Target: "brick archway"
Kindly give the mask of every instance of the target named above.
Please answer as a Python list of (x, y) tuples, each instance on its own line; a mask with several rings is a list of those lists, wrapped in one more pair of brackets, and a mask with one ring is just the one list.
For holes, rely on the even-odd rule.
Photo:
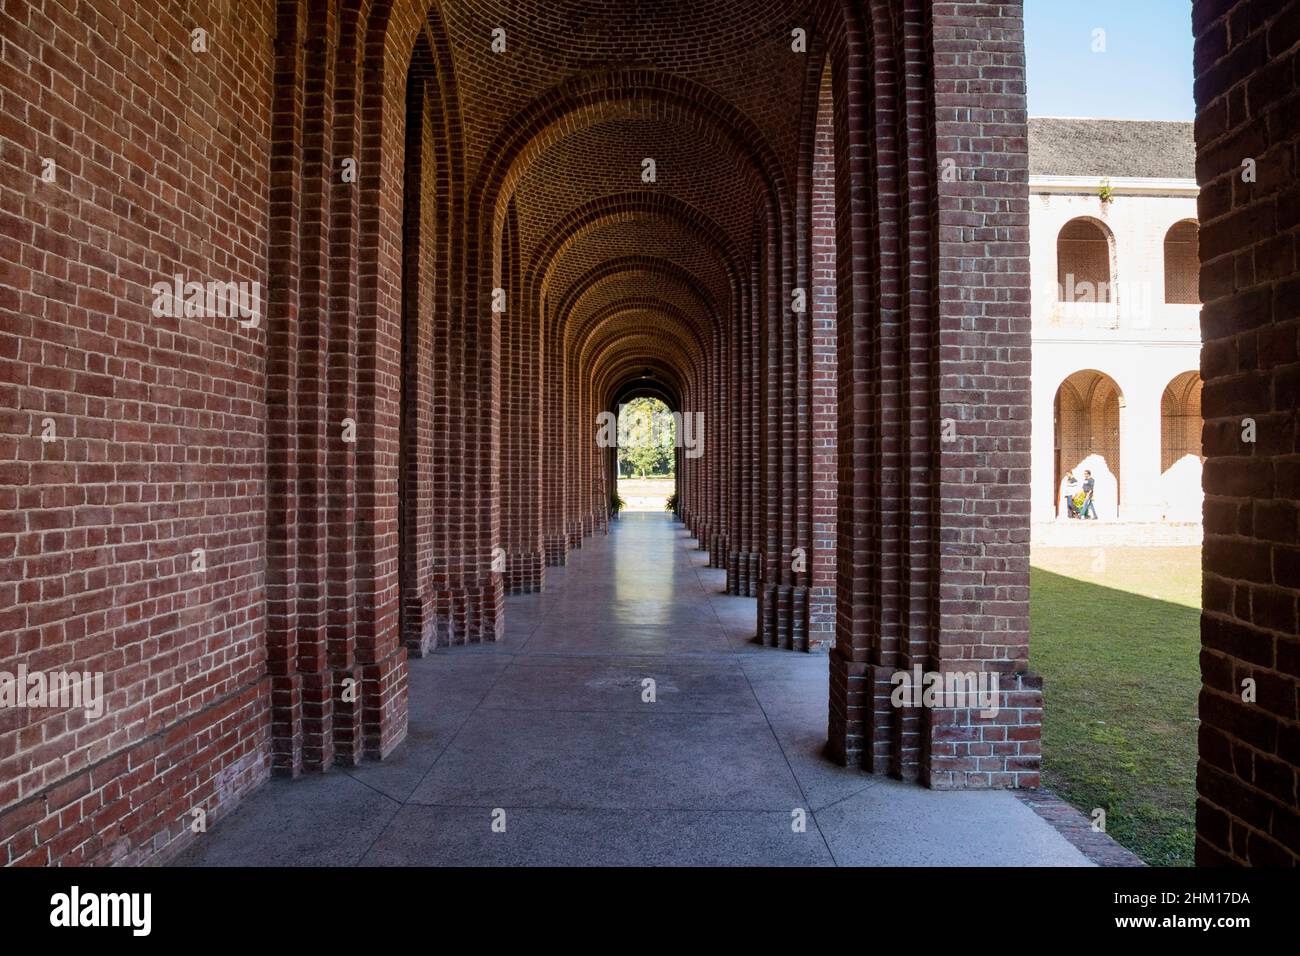
[(1099, 514), (1114, 520), (1123, 514), (1121, 440), (1122, 416), (1128, 414), (1124, 394), (1117, 382), (1107, 373), (1093, 369), (1081, 369), (1065, 377), (1055, 391), (1054, 416), (1056, 458), (1053, 485), (1058, 517), (1065, 517), (1061, 482), (1071, 473), (1081, 483), (1085, 477), (1080, 470), (1086, 467), (1094, 472), (1097, 483), (1096, 501)]
[[(4, 365), (15, 425), (0, 462), (0, 647), (7, 662), (102, 669), (116, 710), (103, 725), (32, 712), (0, 727), (0, 862), (145, 862), (179, 850), (195, 806), (218, 818), (264, 780), (388, 758), (408, 733), (408, 658), (447, 645), (509, 640), (506, 593), (545, 591), (547, 571), (607, 526), (608, 453), (594, 444), (594, 416), (641, 389), (707, 424), (701, 456), (679, 456), (677, 514), (733, 596), (755, 597), (754, 638), (774, 653), (830, 643), (828, 757), (940, 789), (1036, 786), (1041, 695), (1028, 665), (1029, 381), (1028, 205), (1022, 31), (1019, 6), (887, 0), (700, 4), (445, 5), (427, 0), (267, 0), (204, 12), (214, 41), (207, 58), (188, 60), (189, 31), (138, 0), (86, 0), (87, 17), (54, 29), (50, 4), (35, 0), (0, 31), (30, 63), (66, 63), (59, 92), (26, 80), (4, 90), (30, 118), (0, 132), (17, 171), (57, 159), (55, 180), (18, 176), (4, 234), (15, 250), (0, 289)], [(1252, 79), (1242, 49), (1292, 57), (1296, 39), (1261, 0), (1194, 4), (1198, 58), (1207, 534), (1200, 855), (1206, 863), (1294, 860), (1295, 716), (1278, 702), (1295, 680), (1296, 545), (1294, 527), (1292, 284), (1271, 242), (1294, 231), (1285, 167), (1295, 138), (1274, 120), (1290, 102), (1254, 86), (1243, 111), (1226, 106)], [(267, 291), (261, 324), (150, 313), (150, 286), (171, 276), (256, 282)], [(895, 674), (914, 671), (997, 675), (1001, 719), (990, 725), (964, 707), (896, 708), (889, 699)], [(104, 39), (92, 26), (102, 6), (121, 24), (114, 55), (141, 66), (128, 96), (95, 73)], [(65, 90), (111, 104), (123, 121), (71, 123)], [(1244, 710), (1234, 691), (1245, 675), (1275, 693), (1263, 710)], [(1261, 176), (1239, 184), (1240, 143), (1259, 153)], [(1255, 421), (1261, 441), (1241, 446), (1241, 418)], [(47, 417), (63, 439), (37, 438)]]
[[(610, 59), (606, 38), (641, 33), (631, 8), (614, 7), (576, 32), (541, 13), (527, 21), (502, 4), (492, 29), (460, 9), (414, 0), (269, 0), (248, 12), (251, 40), (214, 21), (217, 95), (192, 114), (221, 117), (203, 132), (214, 155), (250, 156), (240, 175), (260, 183), (214, 243), (186, 245), (174, 258), (207, 276), (235, 266), (269, 288), (265, 329), (222, 349), (203, 331), (212, 395), (232, 411), (208, 433), (212, 460), (240, 461), (249, 434), (248, 472), (222, 488), (247, 527), (211, 515), (154, 545), (164, 554), (204, 544), (220, 558), (218, 580), (246, 582), (238, 600), (214, 584), (177, 619), (161, 611), (143, 619), (147, 641), (182, 644), (190, 696), (152, 698), (153, 715), (104, 738), (68, 739), (60, 776), (21, 752), (3, 807), (7, 847), (67, 808), (56, 803), (105, 745), (126, 761), (166, 739), (203, 740), (175, 761), (194, 796), (218, 815), (270, 772), (291, 776), (388, 756), (407, 734), (407, 656), (506, 636), (505, 594), (545, 590), (547, 569), (606, 526), (606, 455), (592, 443), (593, 418), (650, 372), (676, 411), (700, 416), (707, 429), (700, 457), (680, 455), (678, 514), (734, 593), (756, 596), (755, 638), (771, 648), (806, 649), (817, 567), (822, 626), (837, 620), (830, 752), (841, 760), (949, 786), (1014, 784), (1031, 778), (1033, 719), (1023, 745), (999, 741), (998, 768), (962, 749), (960, 719), (895, 717), (862, 689), (905, 662), (1023, 670), (1018, 556), (995, 554), (1017, 521), (1018, 480), (1021, 433), (991, 431), (988, 421), (1014, 422), (1023, 391), (1013, 357), (1028, 311), (1013, 304), (1018, 272), (989, 272), (977, 292), (950, 262), (974, 256), (1011, 262), (1023, 253), (1023, 139), (1017, 50), (1019, 17), (941, 13), (927, 4), (738, 5), (732, 28), (701, 30), (719, 11), (681, 2), (656, 12), (656, 44)], [(59, 861), (143, 858), (184, 841), (183, 806), (160, 806), (151, 818), (59, 851)], [(972, 105), (935, 80), (943, 70), (966, 68), (971, 50), (1008, 37), (1008, 74)], [(838, 544), (813, 535), (833, 492), (815, 449), (838, 435)], [(987, 413), (964, 383), (973, 370), (1013, 378)], [(948, 190), (930, 174), (940, 153), (957, 155), (967, 181)], [(933, 447), (934, 409), (961, 422), (958, 449)], [(960, 153), (970, 123), (987, 124), (990, 164)], [(1005, 208), (985, 238), (971, 189)], [(164, 56), (185, 38), (157, 29), (140, 57)], [(153, 604), (123, 584), (112, 598), (132, 615)], [(126, 668), (110, 674), (115, 693), (138, 694), (138, 679)], [(762, 88), (744, 81), (756, 55), (769, 64)], [(963, 475), (980, 475), (998, 495), (975, 494)], [(144, 417), (174, 414), (165, 391)], [(949, 216), (962, 217), (976, 234), (949, 234)], [(796, 26), (813, 39), (807, 50), (790, 42)], [(969, 636), (988, 619), (994, 639)], [(811, 548), (814, 571), (792, 562)], [(66, 620), (90, 626), (72, 604)]]

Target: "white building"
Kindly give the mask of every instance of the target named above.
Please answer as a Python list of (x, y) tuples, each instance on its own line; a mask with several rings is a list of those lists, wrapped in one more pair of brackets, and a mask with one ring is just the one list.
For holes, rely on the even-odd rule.
[[(1191, 123), (1047, 118), (1029, 121), (1033, 351), (1032, 511), (1036, 541), (1065, 542), (1085, 533), (1097, 542), (1164, 543), (1199, 542), (1201, 513), (1200, 335), (1194, 146)], [(1069, 521), (1062, 500), (1062, 479), (1071, 470), (1081, 481), (1084, 468), (1093, 472), (1098, 520), (1085, 532), (1080, 522)]]

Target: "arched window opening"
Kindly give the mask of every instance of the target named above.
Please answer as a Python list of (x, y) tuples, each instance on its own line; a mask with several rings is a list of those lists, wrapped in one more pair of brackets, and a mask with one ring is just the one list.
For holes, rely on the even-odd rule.
[(1184, 521), (1199, 521), (1202, 513), (1202, 453), (1201, 380), (1197, 371), (1187, 371), (1174, 378), (1165, 388), (1161, 401), (1161, 492), (1164, 516), (1167, 520)]
[[(1070, 375), (1057, 390), (1054, 409), (1056, 462), (1057, 512), (1060, 518), (1081, 516), (1114, 519), (1119, 516), (1120, 446), (1120, 420), (1123, 394), (1113, 379), (1098, 370), (1083, 370)], [(1091, 490), (1091, 509), (1087, 501), (1079, 499)]]
[(1058, 294), (1060, 302), (1097, 304), (1112, 302), (1111, 244), (1108, 232), (1099, 222), (1085, 218), (1077, 218), (1067, 223), (1058, 235), (1057, 249), (1058, 265)]
[(1165, 303), (1170, 304), (1199, 304), (1198, 224), (1191, 220), (1184, 220), (1171, 227), (1165, 236), (1164, 245), (1164, 273)]

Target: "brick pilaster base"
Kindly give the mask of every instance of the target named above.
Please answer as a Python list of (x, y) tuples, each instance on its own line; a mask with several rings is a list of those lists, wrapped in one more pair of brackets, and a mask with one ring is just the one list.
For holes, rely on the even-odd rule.
[(436, 643), (436, 598), (432, 591), (427, 591), (423, 594), (410, 597), (403, 608), (402, 625), (402, 639), (411, 657), (424, 657)]
[(868, 697), (867, 664), (847, 659), (840, 648), (836, 647), (829, 654), (830, 684), (828, 725), (827, 756), (838, 763), (848, 766), (858, 765), (866, 748), (865, 731), (865, 714)]
[(997, 714), (983, 717), (977, 707), (935, 709), (928, 713), (929, 734), (928, 739), (929, 759), (921, 761), (923, 781), (933, 789), (975, 789), (1037, 787), (1040, 782), (1041, 756), (1042, 684), (1037, 674), (1000, 674)]
[(534, 551), (509, 553), (506, 557), (505, 590), (507, 594), (535, 593), (544, 590), (545, 578), (546, 555), (544, 549)]
[(408, 665), (406, 652), (399, 647), (381, 661), (360, 667), (362, 692), (360, 704), (363, 755), (368, 759), (382, 760), (406, 737), (408, 728)]
[[(363, 669), (359, 664), (348, 668), (333, 671), (329, 676), (331, 680), (330, 694), (332, 705), (329, 711), (332, 717), (331, 733), (334, 744), (334, 762), (341, 766), (349, 767), (359, 765), (364, 753), (363, 711), (367, 691), (378, 693), (378, 687), (366, 688)], [(404, 668), (406, 656), (404, 647), (400, 653)], [(404, 712), (401, 718), (403, 726), (402, 735), (406, 732)], [(403, 699), (402, 706), (404, 711), (406, 703)]]
[(545, 562), (547, 566), (563, 566), (567, 564), (568, 547), (566, 537), (562, 534), (546, 535), (544, 545)]

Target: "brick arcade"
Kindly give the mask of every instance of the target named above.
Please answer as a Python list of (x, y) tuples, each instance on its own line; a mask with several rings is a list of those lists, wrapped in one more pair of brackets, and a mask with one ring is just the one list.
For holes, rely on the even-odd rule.
[[(545, 591), (547, 574), (607, 527), (615, 459), (594, 440), (600, 414), (643, 394), (703, 423), (701, 456), (677, 454), (678, 514), (734, 594), (756, 597), (755, 636), (775, 653), (829, 647), (828, 759), (940, 789), (1038, 786), (1041, 685), (1029, 668), (1031, 350), (1028, 171), (1022, 14), (1019, 3), (925, 0), (511, 4), (494, 0), (215, 0), (203, 3), (29, 0), (0, 10), (0, 247), (0, 660), (33, 669), (102, 671), (107, 705), (100, 719), (61, 709), (0, 711), (0, 863), (99, 864), (165, 861), (187, 845), (192, 807), (217, 820), (266, 779), (385, 759), (407, 734), (408, 657), (504, 637), (507, 594)], [(1300, 3), (1198, 0), (1195, 11), (1204, 353), (1206, 568), (1198, 853), (1203, 862), (1294, 862), (1299, 848), (1297, 655), (1296, 210), (1295, 82)], [(893, 673), (997, 674), (996, 722), (959, 707), (893, 708)], [(154, 285), (259, 285), (261, 315), (156, 313)], [(1259, 679), (1262, 704), (1248, 709), (1232, 692), (1243, 675)], [(1259, 444), (1235, 442), (1242, 415), (1259, 421)], [(1258, 157), (1257, 180), (1239, 181), (1243, 156)]]

